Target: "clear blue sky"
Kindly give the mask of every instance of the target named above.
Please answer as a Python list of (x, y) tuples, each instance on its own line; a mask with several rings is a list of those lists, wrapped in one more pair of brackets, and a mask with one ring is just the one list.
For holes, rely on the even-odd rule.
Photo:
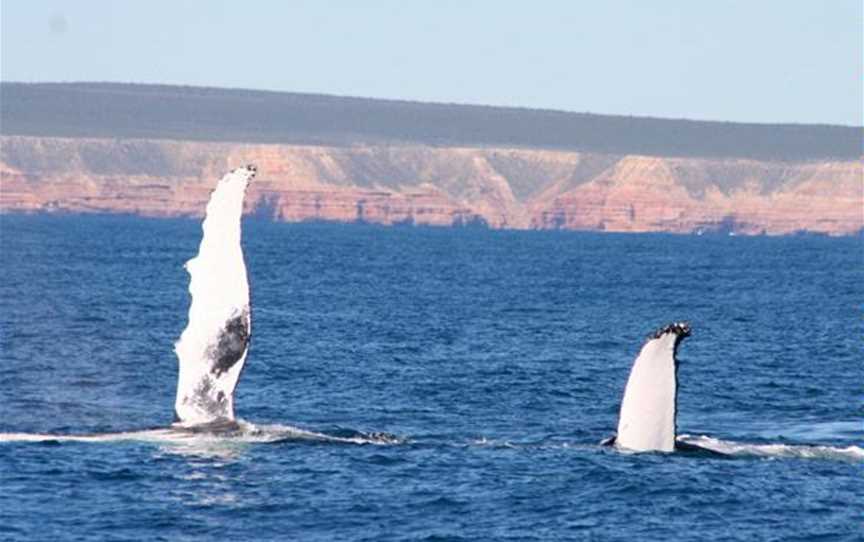
[(864, 77), (864, 18), (861, 0), (773, 0), (563, 1), (467, 0), (248, 1), (162, 0), (120, 1), (0, 0), (2, 31), (0, 77), (5, 81), (121, 81), (250, 88), (431, 101), (507, 105), (631, 115), (757, 122), (789, 122), (861, 125)]

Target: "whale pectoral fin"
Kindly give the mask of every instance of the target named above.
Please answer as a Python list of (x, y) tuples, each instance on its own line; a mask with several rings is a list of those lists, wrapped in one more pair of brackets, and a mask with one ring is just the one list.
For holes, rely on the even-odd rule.
[(602, 440), (600, 443), (601, 446), (614, 446), (616, 442), (617, 438), (617, 436), (612, 436)]
[(257, 171), (252, 165), (233, 170), (221, 179), (210, 196), (202, 225), (202, 237), (197, 255), (186, 264), (190, 277), (189, 291), (192, 298), (187, 326), (174, 348), (180, 362), (174, 415), (178, 424), (189, 426), (234, 419), (233, 394), (245, 361), (251, 335), (251, 321), (249, 287), (241, 241), (241, 219), (246, 188)]
[(632, 365), (621, 403), (617, 433), (615, 442), (619, 447), (638, 452), (643, 451), (671, 452), (675, 450), (677, 406), (677, 363), (676, 352), (681, 340), (690, 335), (689, 323), (679, 322), (661, 328), (649, 336)]

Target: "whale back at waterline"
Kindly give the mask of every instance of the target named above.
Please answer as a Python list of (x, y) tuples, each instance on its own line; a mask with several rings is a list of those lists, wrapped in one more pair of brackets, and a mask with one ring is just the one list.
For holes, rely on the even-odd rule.
[(175, 411), (176, 422), (185, 426), (211, 423), (223, 420), (234, 420), (234, 391), (244, 365), (251, 336), (251, 316), (248, 279), (241, 243), (241, 219), (246, 188), (258, 170), (251, 165), (231, 171), (222, 178), (211, 195), (202, 226), (203, 235), (197, 255), (185, 264), (190, 277), (189, 292), (191, 296), (188, 323), (175, 347), (179, 365)]

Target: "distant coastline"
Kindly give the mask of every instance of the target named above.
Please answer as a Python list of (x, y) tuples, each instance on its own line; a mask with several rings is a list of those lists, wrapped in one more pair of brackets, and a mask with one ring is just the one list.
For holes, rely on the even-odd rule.
[(513, 108), (436, 104), (284, 93), (167, 86), (87, 83), (51, 84), (2, 83), (0, 106), (0, 212), (116, 213), (159, 217), (198, 216), (216, 179), (229, 168), (254, 162), (261, 171), (248, 196), (246, 213), (273, 220), (445, 226), (482, 225), (490, 228), (692, 233), (855, 235), (864, 228), (860, 127), (744, 124), (620, 117)]

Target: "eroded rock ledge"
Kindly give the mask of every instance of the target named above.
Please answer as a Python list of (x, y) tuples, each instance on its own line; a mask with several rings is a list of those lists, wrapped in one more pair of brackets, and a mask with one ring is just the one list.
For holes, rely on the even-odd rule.
[(861, 160), (792, 162), (739, 159), (671, 158), (506, 148), (437, 147), (418, 145), (321, 146), (215, 143), (154, 140), (97, 139), (2, 136), (0, 140), (0, 212), (64, 212), (131, 213), (146, 216), (200, 216), (215, 180), (231, 167), (254, 162), (259, 168), (259, 179), (252, 185), (246, 200), (248, 213), (284, 221), (314, 220), (450, 226), (481, 223), (493, 228), (572, 229), (629, 232), (696, 232), (725, 231), (744, 234), (783, 234), (806, 232), (840, 235), (854, 234), (864, 229), (864, 183)]

